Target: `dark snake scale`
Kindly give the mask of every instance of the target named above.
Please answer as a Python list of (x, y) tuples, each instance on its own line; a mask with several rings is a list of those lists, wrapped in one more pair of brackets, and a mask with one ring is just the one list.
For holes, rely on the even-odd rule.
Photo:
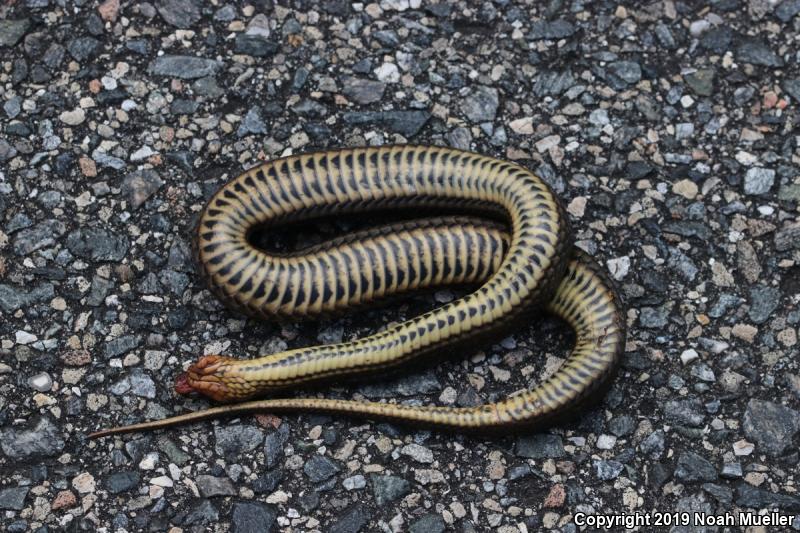
[[(572, 410), (607, 383), (618, 365), (625, 341), (625, 327), (621, 304), (604, 270), (585, 254), (572, 250), (569, 225), (563, 208), (548, 186), (533, 173), (518, 164), (447, 148), (408, 145), (326, 151), (282, 158), (252, 168), (227, 183), (211, 198), (199, 220), (196, 244), (200, 267), (214, 293), (229, 306), (260, 318), (312, 317), (336, 312), (416, 289), (459, 284), (481, 285), (463, 298), (357, 341), (295, 349), (247, 361), (215, 355), (202, 357), (175, 381), (178, 393), (199, 392), (221, 402), (244, 400), (324, 378), (385, 371), (421, 355), (499, 331), (525, 318), (537, 305), (565, 320), (576, 332), (576, 345), (562, 366), (541, 384), (497, 402), (474, 407), (405, 406), (392, 403), (312, 398), (250, 400), (160, 420), (100, 431), (91, 437), (158, 428), (225, 415), (258, 412), (312, 411), (363, 417), (452, 430), (502, 430), (543, 425)], [(253, 246), (250, 238), (253, 230), (323, 216), (378, 210), (422, 209), (454, 209), (505, 215), (507, 225), (481, 218), (446, 216), (399, 223), (357, 232), (299, 252), (287, 254), (270, 253)]]

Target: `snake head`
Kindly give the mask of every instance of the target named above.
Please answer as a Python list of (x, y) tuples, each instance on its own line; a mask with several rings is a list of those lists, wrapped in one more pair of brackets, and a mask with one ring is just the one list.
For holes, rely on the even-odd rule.
[(202, 357), (190, 366), (186, 372), (181, 374), (175, 380), (175, 391), (184, 395), (194, 392), (200, 393), (218, 402), (224, 402), (236, 399), (235, 393), (226, 385), (225, 370), (234, 359), (218, 355), (209, 355)]

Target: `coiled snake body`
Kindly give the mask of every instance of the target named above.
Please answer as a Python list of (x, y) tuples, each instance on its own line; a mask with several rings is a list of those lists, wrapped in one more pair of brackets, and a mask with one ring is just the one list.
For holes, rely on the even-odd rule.
[[(450, 284), (483, 283), (475, 292), (422, 315), (357, 341), (295, 349), (247, 361), (215, 355), (202, 357), (175, 381), (179, 393), (198, 391), (221, 403), (246, 399), (279, 389), (345, 374), (378, 372), (454, 343), (502, 328), (539, 302), (568, 322), (576, 334), (576, 345), (561, 368), (539, 385), (495, 403), (474, 407), (407, 406), (388, 403), (314, 398), (251, 400), (161, 420), (100, 431), (92, 437), (161, 427), (225, 415), (253, 412), (318, 411), (460, 430), (506, 429), (541, 424), (580, 404), (607, 381), (617, 366), (626, 336), (618, 298), (601, 268), (583, 253), (573, 253), (567, 218), (555, 195), (538, 176), (516, 164), (453, 149), (423, 146), (392, 146), (338, 150), (286, 157), (252, 168), (226, 184), (210, 199), (198, 225), (196, 242), (200, 267), (216, 295), (228, 305), (259, 317), (312, 316), (336, 311), (414, 289)], [(378, 209), (419, 207), (504, 211), (510, 228), (476, 218), (443, 217), (400, 223), (355, 233), (295, 254), (272, 254), (254, 247), (249, 238), (254, 229), (325, 215)]]

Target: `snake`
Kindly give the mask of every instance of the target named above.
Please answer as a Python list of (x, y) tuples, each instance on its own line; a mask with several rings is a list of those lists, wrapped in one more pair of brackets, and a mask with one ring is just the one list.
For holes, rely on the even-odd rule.
[[(612, 279), (594, 259), (573, 245), (568, 214), (546, 181), (522, 165), (476, 153), (438, 146), (393, 145), (331, 150), (286, 156), (262, 163), (233, 178), (212, 195), (199, 217), (194, 244), (200, 272), (214, 295), (231, 308), (265, 320), (323, 317), (413, 291), (459, 285), (478, 287), (461, 298), (357, 340), (292, 349), (248, 360), (212, 354), (201, 357), (176, 378), (175, 391), (181, 394), (198, 393), (223, 404), (163, 419), (97, 431), (91, 437), (157, 429), (219, 417), (252, 413), (317, 412), (457, 431), (504, 431), (548, 425), (583, 406), (608, 386), (624, 351), (626, 331), (622, 304)], [(424, 356), (467, 348), (484, 338), (527, 324), (542, 309), (564, 320), (575, 331), (575, 344), (559, 368), (540, 382), (497, 401), (474, 406), (409, 405), (404, 403), (316, 397), (274, 397), (274, 393), (324, 380), (391, 374), (398, 366)], [(434, 213), (438, 214), (360, 230), (309, 248), (289, 252), (275, 251), (254, 244), (254, 235), (282, 225), (328, 216), (357, 215), (375, 211)]]

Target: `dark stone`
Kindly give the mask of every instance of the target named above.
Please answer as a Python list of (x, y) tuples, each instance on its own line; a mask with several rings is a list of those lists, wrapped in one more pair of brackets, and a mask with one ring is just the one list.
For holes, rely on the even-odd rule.
[(367, 508), (358, 502), (347, 509), (325, 530), (330, 533), (358, 533), (368, 522), (370, 517)]
[(300, 116), (308, 118), (321, 118), (327, 115), (328, 111), (324, 105), (312, 99), (304, 98), (292, 107), (292, 111)]
[(244, 33), (239, 33), (235, 39), (235, 49), (236, 53), (257, 57), (265, 57), (274, 55), (279, 49), (279, 44), (268, 39), (260, 35), (251, 35)]
[(261, 134), (266, 133), (267, 129), (266, 125), (261, 117), (260, 110), (258, 107), (252, 107), (247, 113), (241, 123), (237, 131), (238, 137), (243, 137), (249, 134)]
[(232, 533), (265, 533), (277, 530), (276, 524), (277, 512), (275, 506), (257, 502), (238, 502), (233, 506), (232, 517)]
[(368, 74), (372, 72), (372, 66), (373, 66), (372, 62), (369, 58), (365, 58), (355, 63), (352, 67), (353, 72), (360, 74)]
[(303, 129), (309, 136), (312, 140), (317, 141), (327, 140), (332, 135), (331, 129), (323, 123), (313, 122), (304, 122), (302, 125)]
[(235, 7), (230, 5), (225, 5), (221, 7), (214, 13), (213, 18), (215, 21), (224, 22), (230, 22), (234, 20), (237, 16), (237, 12)]
[(5, 231), (10, 234), (21, 229), (29, 228), (33, 225), (33, 221), (25, 213), (20, 211), (9, 221), (5, 228)]
[(150, 47), (149, 42), (145, 39), (134, 39), (126, 41), (125, 45), (127, 49), (139, 55), (144, 56), (148, 56), (150, 52)]
[(21, 256), (27, 255), (35, 251), (55, 244), (57, 239), (66, 232), (66, 226), (60, 221), (52, 219), (53, 220), (46, 220), (30, 228), (20, 231), (15, 235), (13, 243), (13, 248), (16, 255)]
[(685, 76), (685, 81), (695, 93), (701, 96), (711, 96), (713, 93), (714, 85), (715, 71), (711, 69), (700, 69)]
[(562, 39), (571, 36), (576, 32), (576, 28), (568, 21), (561, 19), (554, 20), (542, 20), (531, 22), (531, 30), (526, 37), (531, 40), (541, 40), (545, 39), (552, 40)]
[(102, 228), (81, 228), (70, 233), (67, 237), (66, 246), (76, 256), (93, 261), (110, 261), (117, 262), (122, 260), (128, 251), (129, 243), (126, 237), (112, 233)]
[(28, 530), (28, 525), (27, 520), (21, 519), (19, 520), (15, 520), (7, 525), (6, 533), (26, 533)]
[(173, 270), (168, 269), (163, 271), (162, 271), (159, 277), (164, 286), (170, 289), (171, 292), (176, 295), (181, 295), (190, 282), (189, 278), (185, 273), (173, 271)]
[(60, 453), (63, 449), (65, 444), (59, 429), (47, 417), (39, 417), (27, 428), (20, 428), (10, 427), (0, 431), (0, 447), (8, 458), (15, 459), (34, 457), (51, 457)]
[(289, 429), (286, 424), (282, 424), (279, 428), (267, 435), (264, 444), (264, 448), (265, 464), (267, 468), (272, 468), (277, 465), (284, 455), (283, 449), (287, 442), (289, 437)]
[(800, 430), (800, 412), (779, 404), (762, 400), (752, 399), (748, 402), (743, 421), (743, 428), (746, 436), (757, 443), (760, 450), (771, 456), (778, 456), (791, 447), (793, 438)]
[(625, 177), (631, 180), (637, 180), (648, 177), (656, 169), (651, 165), (649, 165), (643, 161), (631, 161), (625, 168)]
[(750, 307), (748, 311), (748, 315), (751, 321), (756, 324), (761, 324), (765, 322), (780, 303), (781, 296), (781, 292), (778, 288), (760, 285), (750, 288)]
[(344, 77), (343, 84), (342, 93), (349, 99), (356, 103), (364, 105), (380, 101), (384, 93), (386, 86), (383, 82), (353, 77)]
[(26, 18), (24, 19), (18, 19), (0, 20), (0, 47), (13, 47), (19, 42), (26, 33), (30, 27), (31, 20)]
[(169, 152), (166, 155), (166, 160), (174, 163), (187, 173), (190, 173), (194, 171), (193, 161), (194, 157), (192, 153), (184, 150)]
[(359, 125), (373, 125), (387, 130), (391, 132), (398, 133), (406, 137), (412, 137), (418, 133), (427, 122), (431, 115), (429, 111), (415, 110), (398, 110), (396, 111), (354, 112), (348, 112), (343, 115), (343, 119), (345, 123), (352, 126)]
[(86, 18), (85, 25), (90, 34), (95, 36), (99, 36), (103, 34), (105, 28), (104, 23), (100, 17), (96, 13), (92, 13)]
[(792, 99), (794, 104), (797, 105), (800, 101), (800, 78), (788, 78), (783, 81), (782, 86), (784, 90)]
[(358, 392), (369, 398), (383, 398), (397, 396), (417, 396), (437, 392), (442, 390), (441, 384), (433, 371), (429, 370), (422, 373), (403, 376), (390, 381), (378, 381), (358, 387)]
[(13, 158), (17, 155), (17, 150), (10, 144), (4, 139), (0, 139), (0, 162), (3, 162)]
[(155, 170), (149, 169), (141, 169), (127, 175), (123, 181), (121, 189), (122, 193), (126, 196), (132, 209), (135, 210), (142, 206), (153, 194), (159, 190), (163, 183), (159, 175)]
[(0, 490), (0, 510), (12, 510), (19, 511), (24, 508), (24, 501), (28, 493), (30, 488), (25, 486), (21, 486), (19, 487), (8, 487)]
[(396, 32), (392, 30), (380, 30), (372, 33), (372, 37), (376, 39), (379, 43), (386, 47), (391, 48), (396, 48), (400, 44), (400, 40)]
[(639, 322), (643, 327), (649, 328), (660, 329), (667, 325), (670, 311), (670, 307), (666, 306), (662, 306), (657, 308), (649, 307), (643, 307), (640, 309)]
[(199, 5), (192, 0), (161, 0), (156, 3), (157, 9), (162, 18), (169, 24), (176, 27), (184, 29), (190, 28), (193, 24), (200, 20), (201, 14)]
[(174, 463), (179, 466), (186, 464), (189, 460), (190, 456), (182, 450), (171, 440), (162, 437), (158, 441), (158, 449), (162, 452)]
[(101, 42), (92, 37), (80, 37), (72, 40), (67, 44), (67, 49), (70, 54), (76, 61), (81, 62), (94, 57), (99, 51), (101, 47)]
[(784, 23), (790, 22), (792, 18), (800, 12), (800, 0), (783, 0), (775, 9), (775, 16)]
[(479, 86), (468, 95), (462, 99), (460, 109), (468, 119), (475, 123), (493, 121), (496, 115), (499, 104), (499, 94), (496, 88), (484, 86)]
[(716, 481), (717, 477), (717, 473), (715, 467), (708, 461), (699, 455), (692, 452), (682, 452), (678, 459), (677, 466), (674, 474), (677, 479), (688, 483), (701, 481), (706, 482)]
[(340, 466), (330, 459), (318, 454), (314, 454), (304, 465), (303, 469), (306, 475), (312, 482), (317, 483), (327, 480), (335, 475), (341, 470)]
[(276, 490), (285, 477), (285, 471), (280, 467), (266, 472), (253, 481), (252, 486), (253, 491), (257, 494), (270, 494)]
[(685, 400), (671, 400), (666, 402), (664, 406), (664, 413), (667, 420), (671, 422), (692, 427), (700, 427), (704, 424), (705, 416), (703, 406), (699, 399), (687, 399)]
[(192, 88), (196, 94), (210, 98), (217, 98), (226, 93), (218, 84), (217, 81), (213, 76), (209, 75), (210, 76), (205, 76), (198, 79), (192, 83)]
[(736, 51), (736, 57), (738, 61), (749, 63), (756, 65), (772, 67), (782, 67), (785, 63), (779, 56), (775, 54), (769, 46), (761, 42), (752, 40), (748, 40), (740, 44)]
[(370, 478), (372, 485), (374, 498), (377, 505), (381, 507), (404, 496), (410, 492), (410, 485), (408, 481), (402, 478), (390, 475), (382, 475), (372, 474)]
[(315, 490), (306, 490), (298, 499), (301, 507), (307, 512), (313, 511), (315, 509), (319, 506), (320, 497), (318, 492)]
[(176, 521), (176, 523), (187, 526), (192, 525), (203, 525), (216, 523), (219, 519), (219, 513), (210, 500), (204, 499), (192, 507), (191, 507), (181, 521)]
[(740, 506), (756, 509), (780, 509), (793, 512), (800, 512), (800, 498), (793, 496), (773, 493), (766, 490), (757, 488), (745, 483), (741, 483), (736, 489), (736, 504)]
[(744, 300), (735, 295), (727, 293), (721, 293), (716, 301), (709, 310), (708, 315), (713, 318), (719, 318), (725, 315), (730, 310), (734, 308), (744, 301)]
[(301, 66), (295, 71), (291, 87), (293, 92), (298, 93), (306, 83), (310, 74), (309, 70), (306, 68)]
[(628, 86), (636, 83), (641, 79), (642, 71), (641, 67), (638, 63), (631, 61), (615, 61), (608, 65), (606, 71), (606, 81), (612, 88), (619, 91), (627, 89)]
[(700, 45), (710, 51), (719, 54), (725, 53), (729, 48), (733, 38), (733, 33), (728, 26), (721, 25), (711, 28), (705, 32), (700, 40)]
[(621, 437), (631, 434), (635, 428), (635, 422), (632, 417), (625, 415), (614, 417), (609, 423), (609, 430), (614, 436)]
[(215, 449), (216, 453), (230, 459), (232, 459), (252, 451), (264, 443), (264, 436), (260, 429), (254, 426), (248, 425), (235, 425), (231, 426), (223, 425), (214, 427), (215, 443)]
[(660, 489), (670, 478), (672, 474), (670, 470), (664, 465), (660, 463), (652, 463), (648, 465), (647, 471), (648, 479), (648, 484), (655, 489)]
[(444, 520), (440, 514), (430, 513), (413, 522), (409, 528), (409, 533), (441, 533), (445, 531), (446, 527)]
[(139, 337), (132, 335), (123, 335), (105, 343), (104, 348), (104, 355), (108, 359), (122, 355), (138, 347), (140, 341)]
[(612, 460), (604, 460), (594, 459), (593, 464), (595, 469), (595, 473), (598, 478), (602, 480), (607, 481), (617, 478), (624, 468), (624, 465), (618, 461)]
[(203, 497), (208, 498), (219, 496), (232, 496), (237, 494), (236, 488), (232, 484), (231, 480), (226, 477), (218, 477), (210, 475), (198, 475), (196, 481), (197, 487), (200, 493)]
[(654, 32), (658, 40), (664, 48), (671, 50), (676, 48), (677, 44), (673, 35), (669, 27), (664, 24), (660, 22), (654, 27)]
[(48, 67), (52, 69), (58, 68), (62, 63), (65, 53), (64, 47), (54, 42), (47, 50), (42, 58), (43, 63)]
[(110, 474), (104, 481), (104, 485), (109, 492), (113, 494), (116, 494), (132, 490), (137, 487), (140, 482), (140, 474), (136, 471), (120, 471)]
[(0, 284), (0, 309), (7, 313), (11, 313), (22, 308), (27, 308), (36, 304), (51, 300), (55, 295), (54, 285), (47, 283), (42, 283), (28, 290), (4, 284)]
[(774, 239), (775, 249), (778, 251), (786, 251), (794, 249), (800, 249), (800, 224), (790, 224), (776, 231)]
[(711, 234), (709, 228), (704, 224), (700, 222), (688, 221), (670, 221), (663, 224), (662, 228), (665, 233), (672, 233), (687, 237), (696, 237), (703, 240), (708, 240)]
[(99, 103), (105, 105), (116, 104), (120, 103), (125, 100), (128, 96), (126, 92), (118, 88), (108, 91), (104, 90), (99, 93), (96, 98)]
[(170, 113), (178, 115), (189, 115), (195, 113), (199, 107), (199, 103), (193, 100), (185, 99), (176, 99), (171, 102), (170, 107)]
[(532, 435), (519, 437), (516, 442), (516, 455), (522, 457), (535, 459), (554, 458), (559, 458), (565, 456), (562, 440), (560, 436), (547, 433), (539, 433)]
[(202, 78), (214, 75), (221, 67), (221, 63), (214, 60), (190, 56), (174, 55), (165, 55), (155, 59), (150, 65), (149, 69), (152, 74), (159, 76), (168, 76), (186, 79)]
[(703, 490), (709, 494), (722, 504), (729, 505), (733, 502), (733, 491), (729, 487), (711, 483), (706, 483), (702, 485)]

